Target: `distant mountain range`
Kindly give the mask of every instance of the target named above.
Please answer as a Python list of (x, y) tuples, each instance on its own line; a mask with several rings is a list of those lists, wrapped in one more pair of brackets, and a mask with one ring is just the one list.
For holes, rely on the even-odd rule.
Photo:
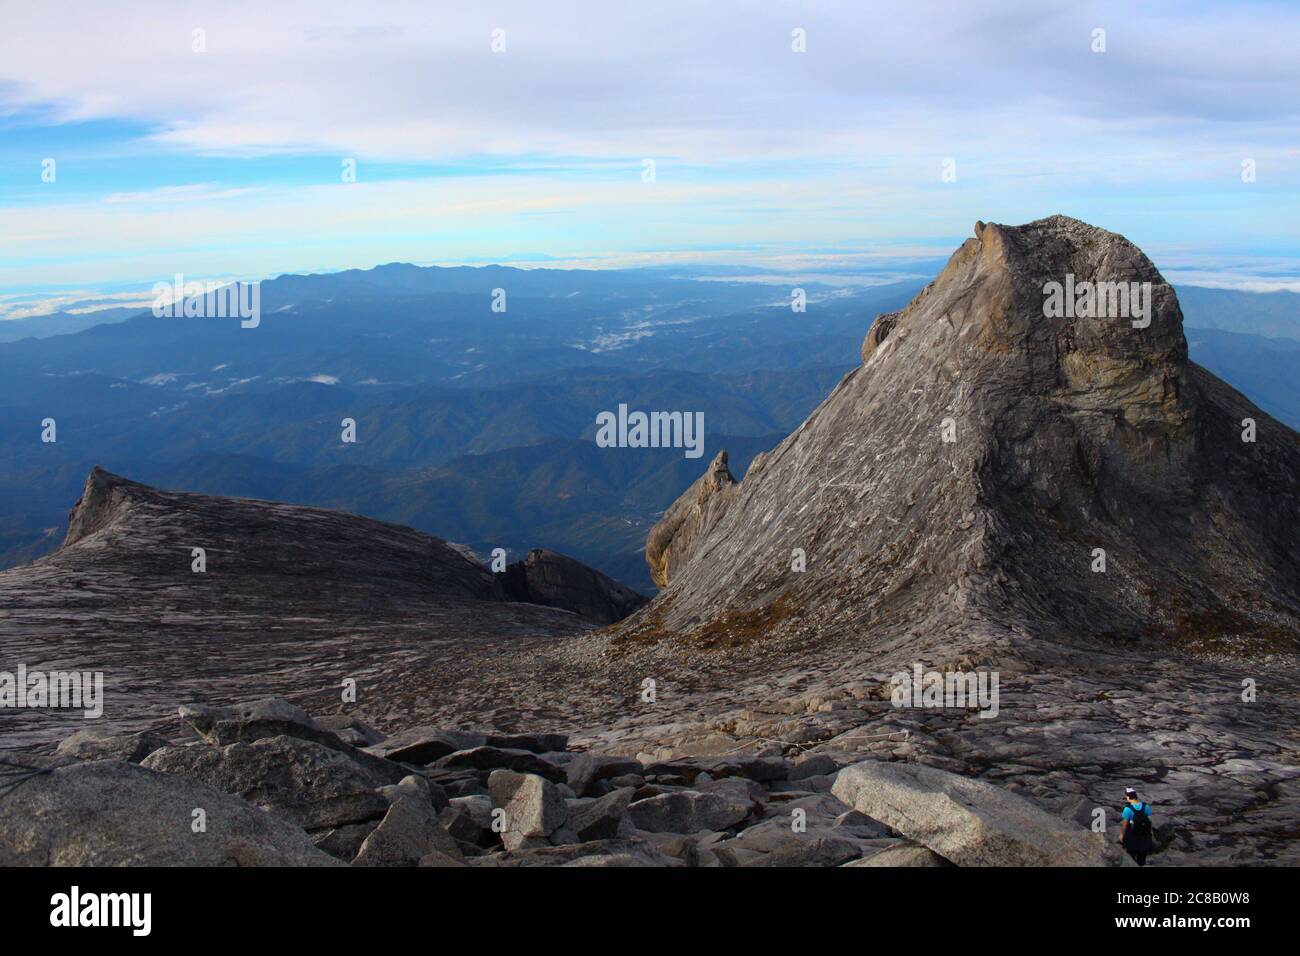
[[(275, 499), (339, 508), (408, 525), (482, 549), (547, 547), (572, 555), (647, 593), (654, 589), (641, 552), (645, 530), (699, 474), (704, 462), (685, 458), (680, 449), (600, 449), (592, 441), (597, 413), (623, 404), (647, 410), (703, 411), (706, 461), (725, 447), (737, 472), (795, 428), (855, 364), (863, 333), (877, 314), (901, 309), (919, 289), (917, 281), (850, 289), (806, 282), (807, 311), (790, 309), (791, 289), (766, 283), (706, 281), (657, 270), (589, 271), (391, 265), (324, 275), (285, 276), (263, 283), (261, 326), (245, 330), (233, 319), (161, 318), (128, 310), (39, 317), (0, 324), (0, 568), (19, 564), (52, 550), (64, 535), (67, 508), (93, 464), (165, 488)], [(1285, 422), (1300, 425), (1300, 391), (1293, 382), (1300, 341), (1300, 296), (1182, 289), (1191, 356)], [(342, 419), (356, 420), (357, 443), (340, 442)], [(42, 420), (57, 422), (57, 443), (41, 442)], [(505, 291), (505, 312), (491, 310), (495, 289)]]
[(140, 314), (141, 309), (132, 307), (111, 307), (85, 312), (58, 311), (21, 318), (0, 321), (0, 343), (21, 340), (27, 338), (46, 338), (54, 336), (73, 334), (96, 326), (124, 321)]

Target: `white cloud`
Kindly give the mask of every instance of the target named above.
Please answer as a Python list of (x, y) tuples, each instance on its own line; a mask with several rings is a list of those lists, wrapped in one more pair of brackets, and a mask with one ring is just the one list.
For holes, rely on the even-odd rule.
[(113, 204), (149, 205), (163, 203), (202, 202), (219, 201), (247, 194), (253, 190), (238, 188), (221, 188), (211, 184), (202, 183), (177, 186), (166, 186), (142, 192), (118, 192), (107, 195), (102, 202)]
[[(138, 179), (97, 197), (53, 191), (39, 203), (6, 206), (0, 237), (0, 286), (55, 284), (138, 279), (144, 287), (175, 274), (239, 278), (406, 261), (500, 260), (543, 253), (573, 261), (708, 259), (722, 262), (783, 255), (777, 246), (871, 246), (901, 237), (946, 253), (977, 219), (1018, 222), (1057, 212), (1082, 215), (1143, 245), (1188, 234), (1188, 223), (1209, 223), (1200, 235), (1228, 245), (1294, 237), (1295, 196), (1256, 200), (1235, 180), (1242, 156), (1258, 160), (1260, 195), (1300, 175), (1294, 132), (1298, 117), (1300, 8), (1279, 4), (1078, 4), (1023, 0), (868, 5), (856, 0), (661, 0), (652, 4), (519, 0), (486, 3), (356, 2), (183, 4), (166, 0), (92, 4), (51, 1), (6, 6), (0, 38), (0, 112), (31, 109), (67, 120), (127, 120), (148, 130), (148, 148), (134, 155)], [(321, 161), (319, 182), (248, 188), (211, 181), (151, 186), (148, 163), (176, 152), (233, 157), (306, 153)], [(390, 159), (446, 163), (446, 176), (381, 182), (367, 179), (367, 164)], [(358, 159), (359, 182), (345, 187), (337, 180), (341, 157)], [(499, 161), (510, 170), (500, 175), (462, 175), (464, 167)], [(641, 158), (658, 160), (658, 183), (639, 182)], [(954, 157), (959, 182), (940, 185), (939, 163)], [(808, 53), (790, 52), (790, 31), (807, 30)], [(490, 31), (506, 30), (507, 53), (490, 52)], [(1107, 29), (1107, 53), (1089, 50), (1096, 26)], [(206, 53), (191, 50), (193, 29), (206, 30)]]
[(1177, 270), (1166, 270), (1163, 274), (1171, 284), (1260, 293), (1285, 292), (1300, 293), (1300, 278), (1282, 279), (1265, 278), (1218, 272), (1188, 272)]
[[(134, 117), (155, 125), (157, 144), (224, 154), (309, 149), (362, 157), (436, 158), (494, 153), (569, 156), (676, 156), (695, 160), (848, 154), (857, 149), (950, 148), (946, 156), (995, 139), (1035, 153), (1049, 136), (1076, 137), (1057, 151), (1063, 157), (1097, 135), (1162, 141), (1192, 128), (1225, 145), (1275, 146), (1295, 113), (1300, 64), (1294, 49), (1300, 10), (1281, 5), (1069, 4), (1008, 0), (995, 4), (909, 3), (877, 8), (858, 2), (775, 2), (664, 0), (651, 4), (520, 0), (474, 5), (407, 2), (230, 3), (199, 8), (155, 0), (129, 4), (39, 3), (7, 7), (0, 84), (12, 84), (11, 103), (55, 107), (67, 119)], [(1109, 32), (1107, 53), (1090, 52), (1091, 30), (1100, 24)], [(807, 30), (808, 53), (790, 52), (792, 27)], [(491, 53), (490, 31), (506, 30), (507, 52)], [(207, 52), (191, 52), (191, 30), (205, 29)]]

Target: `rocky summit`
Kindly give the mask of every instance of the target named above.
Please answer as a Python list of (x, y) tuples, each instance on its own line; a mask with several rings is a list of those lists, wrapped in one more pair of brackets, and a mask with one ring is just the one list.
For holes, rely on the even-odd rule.
[[(1296, 434), (1188, 360), (1175, 293), (1141, 251), (1119, 236), (1059, 215), (1016, 228), (981, 223), (940, 274), (904, 311), (878, 317), (864, 342), (863, 361), (794, 434), (734, 483), (723, 454), (650, 533), (646, 558), (664, 589), (653, 610), (624, 628), (694, 634), (786, 631), (851, 632), (939, 641), (947, 649), (968, 650), (999, 643), (1116, 640), (1162, 642), (1231, 640), (1263, 648), (1292, 649), (1300, 632), (1300, 448)], [(1149, 314), (1143, 317), (1049, 317), (1045, 287), (1066, 284), (1150, 288)], [(1097, 548), (1105, 552), (1105, 570), (1093, 572)], [(1247, 419), (1254, 423), (1252, 441), (1242, 441)]]
[[(864, 322), (862, 361), (791, 436), (736, 479), (721, 452), (648, 534), (645, 557), (661, 593), (650, 603), (564, 556), (538, 551), (496, 576), (461, 549), (402, 528), (315, 509), (158, 491), (94, 472), (59, 553), (0, 575), (0, 651), (6, 664), (105, 671), (105, 718), (95, 725), (9, 711), (0, 802), (0, 863), (247, 863), (390, 866), (934, 866), (1127, 864), (1114, 844), (1126, 786), (1155, 808), (1155, 865), (1300, 863), (1300, 660), (1300, 437), (1188, 359), (1177, 296), (1143, 253), (1122, 237), (1060, 215), (1016, 227), (979, 222), (937, 278), (905, 308)], [(220, 808), (221, 830), (201, 847), (189, 839), (190, 807)]]

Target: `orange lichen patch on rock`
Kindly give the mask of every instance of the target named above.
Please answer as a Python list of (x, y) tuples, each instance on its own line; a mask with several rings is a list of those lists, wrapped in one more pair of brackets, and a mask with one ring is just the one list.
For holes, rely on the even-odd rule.
[(704, 649), (722, 649), (748, 646), (762, 640), (780, 625), (797, 615), (799, 609), (788, 594), (784, 594), (765, 606), (745, 611), (729, 611), (685, 637), (689, 642)]

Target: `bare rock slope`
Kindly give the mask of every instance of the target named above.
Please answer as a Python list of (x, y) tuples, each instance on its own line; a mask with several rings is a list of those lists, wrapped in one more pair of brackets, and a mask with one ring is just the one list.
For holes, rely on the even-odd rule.
[[(1118, 235), (1058, 215), (1017, 228), (980, 223), (937, 278), (903, 311), (879, 317), (864, 342), (864, 359), (797, 431), (734, 485), (721, 459), (669, 511), (647, 539), (647, 562), (667, 587), (651, 609), (621, 626), (624, 632), (765, 634), (810, 627), (825, 635), (872, 628), (882, 640), (897, 632), (910, 641), (963, 624), (973, 645), (1005, 635), (1068, 640), (1095, 638), (1236, 639), (1265, 647), (1293, 647), (1300, 632), (1300, 445), (1295, 434), (1188, 359), (1176, 295), (1141, 251)], [(1150, 316), (1046, 317), (1044, 286), (1069, 283), (1151, 283)], [(1254, 441), (1242, 441), (1246, 418), (1254, 422)]]
[[(89, 474), (61, 550), (32, 564), (0, 573), (0, 670), (70, 669), (105, 672), (108, 717), (116, 729), (133, 728), (174, 710), (178, 699), (235, 700), (258, 694), (339, 697), (343, 679), (350, 678), (386, 712), (401, 713), (418, 703), (431, 683), (473, 678), (476, 665), (454, 649), (466, 643), (525, 648), (617, 619), (617, 607), (636, 607), (635, 594), (573, 560), (556, 556), (568, 573), (564, 599), (511, 594), (497, 576), (455, 546), (419, 531), (339, 512), (272, 502), (163, 491), (96, 469)], [(63, 714), (4, 710), (0, 715), (9, 745), (58, 739), (67, 733)]]

